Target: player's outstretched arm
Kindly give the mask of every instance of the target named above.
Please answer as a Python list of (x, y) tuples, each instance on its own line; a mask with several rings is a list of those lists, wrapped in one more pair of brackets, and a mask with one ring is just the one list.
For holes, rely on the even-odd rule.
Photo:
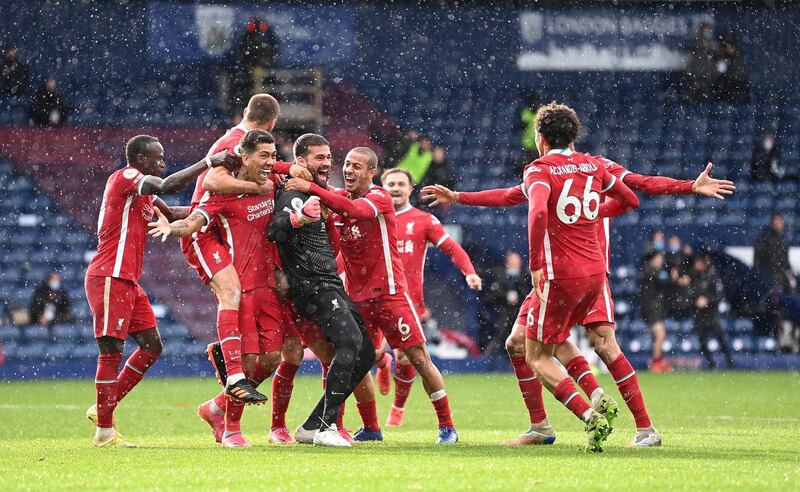
[(168, 236), (181, 237), (188, 236), (199, 231), (207, 222), (207, 218), (205, 214), (197, 210), (185, 219), (181, 219), (170, 223), (166, 217), (159, 208), (155, 208), (155, 212), (157, 220), (147, 224), (151, 228), (148, 234), (155, 238), (161, 237), (163, 243)]
[(301, 179), (293, 178), (288, 181), (285, 187), (286, 191), (298, 191), (302, 193), (310, 193), (318, 196), (324, 205), (334, 212), (355, 220), (367, 220), (377, 217), (378, 213), (378, 208), (367, 199), (363, 198), (352, 200), (344, 196), (337, 193), (321, 187), (315, 183), (306, 181)]
[(722, 180), (710, 177), (710, 173), (713, 168), (713, 164), (709, 163), (696, 180), (677, 180), (669, 177), (644, 175), (628, 172), (621, 173), (618, 177), (624, 181), (632, 190), (652, 195), (687, 195), (692, 193), (717, 199), (724, 200), (724, 195), (732, 195), (735, 190), (734, 182), (727, 180)]
[(176, 193), (182, 190), (198, 177), (202, 172), (209, 168), (223, 166), (234, 168), (238, 162), (238, 157), (227, 153), (225, 150), (216, 154), (209, 156), (189, 167), (170, 175), (163, 179), (156, 176), (148, 175), (144, 177), (140, 186), (139, 191), (139, 195), (159, 195)]
[(428, 206), (432, 208), (439, 205), (459, 203), (463, 205), (475, 206), (498, 207), (506, 207), (518, 205), (525, 203), (526, 199), (522, 191), (521, 187), (517, 186), (506, 188), (502, 188), (473, 192), (458, 192), (438, 184), (424, 187), (421, 191), (421, 198), (425, 201), (433, 201)]
[(244, 194), (265, 195), (274, 190), (274, 183), (268, 180), (265, 184), (261, 185), (254, 182), (241, 180), (236, 178), (232, 175), (231, 171), (224, 167), (217, 167), (210, 170), (203, 179), (203, 188), (209, 192), (218, 194), (239, 195)]

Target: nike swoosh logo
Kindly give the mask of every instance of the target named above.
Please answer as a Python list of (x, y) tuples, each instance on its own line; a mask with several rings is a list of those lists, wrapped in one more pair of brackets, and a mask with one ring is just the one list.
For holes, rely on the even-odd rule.
[(411, 337), (411, 334), (407, 335), (406, 336), (401, 338), (401, 342), (402, 340), (403, 342), (407, 340)]
[(331, 394), (334, 395), (343, 395), (346, 393), (335, 392), (331, 391)]
[(598, 309), (594, 309), (590, 311), (587, 314), (587, 316), (590, 315), (595, 312), (599, 310)]

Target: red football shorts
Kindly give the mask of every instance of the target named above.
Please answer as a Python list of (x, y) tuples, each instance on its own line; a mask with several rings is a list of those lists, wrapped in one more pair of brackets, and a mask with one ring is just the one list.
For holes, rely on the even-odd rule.
[(515, 324), (520, 325), (524, 327), (527, 326), (528, 317), (529, 313), (533, 306), (533, 301), (535, 298), (535, 294), (532, 290), (527, 297), (524, 299), (519, 311), (517, 319)]
[(588, 331), (600, 326), (608, 326), (615, 327), (614, 308), (614, 302), (610, 290), (607, 277), (606, 276), (601, 291), (587, 315), (585, 319), (580, 323)]
[(527, 297), (531, 297), (532, 306), (528, 313), (526, 328), (526, 335), (528, 339), (534, 340), (547, 344), (557, 344), (563, 342), (569, 337), (571, 328), (584, 320), (602, 291), (606, 278), (606, 274), (597, 274), (592, 276), (569, 279), (558, 279), (545, 281), (543, 291), (544, 301), (540, 303), (533, 290)]
[(295, 308), (293, 303), (290, 299), (286, 299), (281, 305), (282, 318), (284, 325), (285, 338), (295, 337), (299, 336), (304, 347), (308, 347), (325, 338), (324, 334), (318, 326), (313, 322), (299, 314)]
[(279, 351), (283, 346), (285, 334), (282, 328), (282, 317), (281, 308), (274, 290), (267, 287), (242, 292), (239, 309), (239, 328), (241, 336), (242, 354), (262, 354), (270, 352)]
[(386, 295), (355, 303), (362, 315), (368, 332), (376, 348), (379, 349), (382, 344), (384, 335), (392, 349), (402, 349), (425, 343), (426, 341), (418, 316), (407, 293), (400, 293), (393, 295)]
[(216, 274), (231, 263), (230, 251), (229, 247), (219, 241), (217, 236), (214, 232), (210, 232), (195, 234), (198, 237), (189, 236), (181, 238), (181, 250), (188, 264), (197, 272), (204, 284), (208, 285)]
[(157, 321), (148, 297), (138, 283), (128, 280), (102, 276), (85, 276), (85, 289), (88, 303), (93, 314), (94, 334), (96, 338), (107, 336), (123, 340), (130, 334), (157, 327)]

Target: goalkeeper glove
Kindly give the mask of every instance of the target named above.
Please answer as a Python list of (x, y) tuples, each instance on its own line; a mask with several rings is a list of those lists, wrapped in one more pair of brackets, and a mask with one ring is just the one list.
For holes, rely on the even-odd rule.
[(321, 205), (318, 197), (312, 195), (299, 209), (299, 210), (290, 214), (290, 222), (294, 228), (298, 228), (308, 223), (319, 221), (321, 217)]

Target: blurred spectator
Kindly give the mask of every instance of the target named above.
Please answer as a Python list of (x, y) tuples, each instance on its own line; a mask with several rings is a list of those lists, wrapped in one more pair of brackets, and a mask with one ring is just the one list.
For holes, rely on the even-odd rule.
[(42, 88), (35, 93), (30, 110), (30, 117), (32, 124), (40, 126), (62, 126), (66, 121), (69, 114), (69, 109), (65, 103), (62, 95), (58, 90), (57, 85), (57, 81), (53, 76), (49, 76)]
[(695, 256), (691, 282), (694, 306), (693, 327), (699, 338), (702, 353), (705, 357), (710, 368), (715, 368), (716, 364), (709, 344), (710, 336), (715, 337), (725, 357), (728, 369), (733, 369), (734, 365), (726, 338), (720, 324), (719, 304), (723, 299), (723, 284), (715, 268), (706, 254)]
[(411, 175), (415, 186), (422, 181), (428, 171), (433, 158), (432, 145), (430, 138), (423, 135), (416, 141), (411, 141), (404, 155), (400, 160), (397, 167), (408, 171)]
[(688, 98), (693, 101), (703, 101), (709, 99), (718, 77), (718, 63), (722, 57), (722, 48), (715, 36), (712, 23), (702, 22), (699, 27), (697, 36), (690, 46), (687, 70)]
[(521, 305), (530, 289), (530, 278), (528, 270), (524, 268), (522, 258), (517, 252), (509, 251), (503, 265), (492, 269), (488, 276), (488, 289), (484, 289), (484, 301), (497, 315), (494, 323), (482, 323), (481, 330), (481, 344), (485, 354), (493, 356), (499, 355), (504, 352), (505, 342), (514, 324)]
[(665, 236), (664, 231), (660, 229), (655, 229), (651, 234), (649, 241), (646, 243), (644, 252), (647, 253), (655, 251), (660, 252), (664, 252), (665, 248)]
[(529, 93), (524, 96), (524, 106), (520, 113), (518, 128), (521, 134), (521, 143), (524, 155), (523, 158), (523, 166), (538, 158), (538, 151), (536, 147), (536, 139), (535, 118), (541, 103), (539, 96), (535, 93)]
[(793, 274), (789, 260), (789, 242), (784, 232), (785, 225), (783, 216), (779, 213), (774, 213), (769, 225), (764, 227), (757, 239), (754, 248), (754, 268), (765, 274), (772, 280), (785, 292), (794, 290), (796, 286), (796, 278)]
[(4, 48), (2, 62), (0, 66), (0, 94), (7, 96), (19, 97), (25, 94), (30, 87), (29, 70), (27, 65), (18, 60), (16, 45), (10, 44)]
[(729, 31), (723, 34), (721, 44), (722, 54), (717, 64), (718, 73), (717, 84), (717, 94), (720, 100), (730, 103), (739, 103), (749, 100), (750, 83), (748, 71), (745, 63), (739, 43), (734, 33)]
[(757, 143), (753, 151), (751, 162), (751, 179), (759, 181), (776, 181), (782, 178), (786, 174), (786, 169), (781, 160), (780, 148), (775, 144), (775, 135), (771, 132), (765, 132), (762, 136), (761, 140)]
[(61, 275), (57, 272), (51, 272), (42, 283), (38, 286), (33, 295), (29, 310), (29, 318), (31, 323), (45, 326), (49, 328), (55, 324), (68, 322), (72, 320), (72, 310), (70, 301), (61, 283)]
[(264, 92), (265, 79), (272, 79), (271, 70), (275, 68), (280, 49), (278, 39), (272, 26), (262, 19), (260, 15), (254, 15), (246, 25), (246, 30), (240, 42), (238, 49), (238, 55), (239, 69), (242, 82), (242, 92), (241, 97), (245, 100), (252, 94)]
[(455, 187), (453, 174), (446, 157), (446, 151), (443, 146), (437, 145), (433, 147), (431, 164), (425, 176), (421, 181), (419, 188), (429, 185), (440, 184), (452, 189)]
[(642, 316), (653, 335), (653, 353), (650, 367), (653, 372), (669, 372), (673, 369), (663, 356), (663, 346), (666, 336), (666, 332), (664, 320), (665, 316), (665, 310), (666, 294), (671, 284), (670, 276), (665, 267), (664, 255), (662, 251), (653, 250), (645, 254), (643, 265), (640, 299)]
[(667, 242), (665, 258), (665, 263), (670, 275), (671, 284), (667, 290), (667, 315), (674, 318), (681, 319), (691, 316), (693, 309), (693, 302), (690, 289), (693, 252), (691, 246), (687, 244), (683, 244), (681, 238), (675, 234), (671, 234)]

